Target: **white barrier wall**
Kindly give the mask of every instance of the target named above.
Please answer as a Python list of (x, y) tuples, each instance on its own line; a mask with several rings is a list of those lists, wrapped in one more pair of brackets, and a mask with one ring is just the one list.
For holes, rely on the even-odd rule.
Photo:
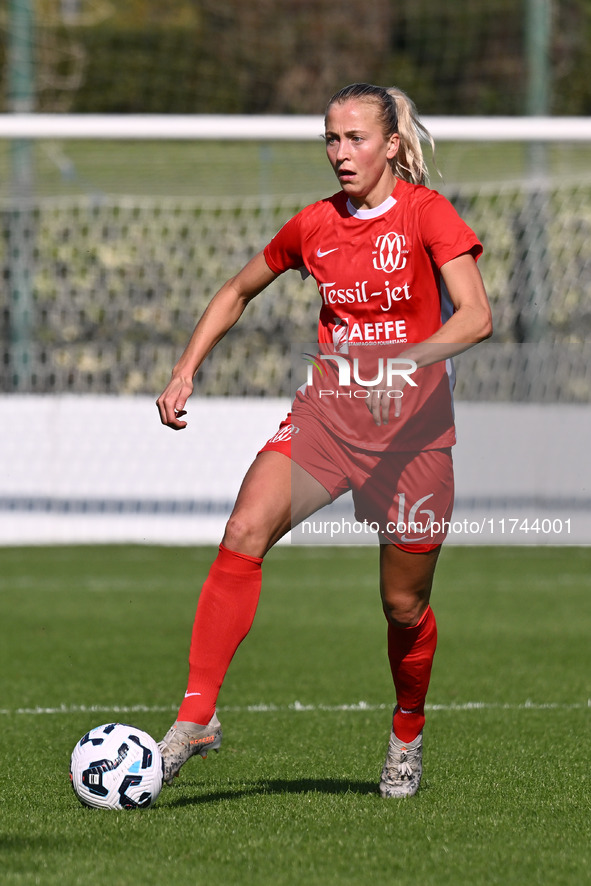
[[(178, 544), (217, 543), (247, 466), (290, 407), (286, 399), (194, 399), (189, 403), (188, 428), (178, 433), (162, 426), (151, 397), (0, 396), (0, 545), (87, 542), (128, 542)], [(457, 403), (458, 442), (454, 452), (456, 475), (456, 505), (448, 539), (451, 544), (589, 544), (591, 540), (591, 496), (588, 446), (591, 439), (591, 409), (586, 406), (556, 406)], [(352, 516), (345, 501), (333, 507), (344, 529), (331, 536), (308, 537), (308, 543), (348, 543), (362, 539), (345, 531)]]
[(0, 481), (0, 544), (79, 542), (145, 542), (179, 544), (217, 542), (241, 480), (256, 451), (276, 429), (290, 404), (286, 401), (230, 399), (195, 399), (190, 403), (189, 427), (177, 433), (161, 425), (154, 399), (143, 397), (69, 396), (10, 396), (0, 398), (0, 456), (4, 467)]

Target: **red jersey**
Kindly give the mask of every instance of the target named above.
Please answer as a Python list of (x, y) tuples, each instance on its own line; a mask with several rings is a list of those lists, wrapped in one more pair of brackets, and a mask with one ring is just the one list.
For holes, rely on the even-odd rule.
[(415, 372), (416, 386), (405, 385), (401, 417), (377, 428), (362, 398), (367, 394), (369, 380), (387, 381), (388, 358), (395, 354), (402, 358), (406, 347), (424, 340), (437, 331), (454, 310), (441, 281), (440, 266), (463, 253), (470, 253), (477, 259), (483, 250), (479, 241), (445, 197), (427, 188), (398, 180), (392, 195), (380, 206), (371, 210), (356, 210), (343, 191), (309, 206), (288, 221), (263, 251), (269, 268), (277, 274), (290, 269), (305, 269), (315, 279), (321, 299), (318, 341), (325, 351), (341, 356), (351, 364), (349, 396), (342, 386), (344, 377), (335, 359), (328, 359), (320, 368), (326, 372), (314, 372), (302, 395), (323, 417), (336, 434), (363, 448), (410, 450), (447, 446), (455, 442), (450, 386), (451, 360), (435, 364)]

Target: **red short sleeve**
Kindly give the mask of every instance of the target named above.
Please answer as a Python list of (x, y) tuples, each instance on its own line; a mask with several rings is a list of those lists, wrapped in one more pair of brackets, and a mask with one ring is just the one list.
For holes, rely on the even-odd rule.
[(302, 255), (301, 213), (298, 213), (283, 226), (264, 249), (264, 257), (270, 269), (275, 273), (279, 274), (291, 269), (300, 269), (304, 263)]
[(471, 228), (466, 224), (448, 200), (440, 194), (431, 191), (432, 199), (425, 202), (420, 215), (420, 223), (419, 227), (424, 244), (439, 269), (443, 264), (465, 253), (471, 253), (476, 260), (481, 256), (483, 247)]

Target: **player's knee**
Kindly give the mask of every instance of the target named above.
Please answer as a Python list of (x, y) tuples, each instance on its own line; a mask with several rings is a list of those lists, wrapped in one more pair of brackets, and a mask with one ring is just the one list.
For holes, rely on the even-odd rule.
[(391, 594), (383, 597), (383, 607), (385, 616), (389, 623), (396, 627), (406, 628), (415, 626), (420, 620), (423, 615), (428, 604), (428, 600), (422, 595), (413, 596)]
[(268, 546), (268, 539), (260, 520), (256, 519), (254, 515), (240, 511), (231, 515), (226, 525), (223, 540), (224, 547), (236, 552), (258, 557), (263, 556)]

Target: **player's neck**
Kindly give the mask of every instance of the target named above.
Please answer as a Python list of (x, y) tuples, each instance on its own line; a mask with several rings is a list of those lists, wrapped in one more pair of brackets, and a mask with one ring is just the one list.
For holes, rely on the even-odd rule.
[(349, 195), (349, 202), (356, 210), (367, 211), (372, 211), (377, 209), (392, 197), (394, 191), (398, 180), (393, 175), (382, 182), (370, 193), (362, 197)]
[(368, 220), (379, 217), (389, 211), (397, 202), (393, 195), (389, 195), (383, 202), (376, 207), (371, 209), (359, 209), (355, 207), (350, 199), (347, 200), (347, 209), (350, 215), (362, 220)]

